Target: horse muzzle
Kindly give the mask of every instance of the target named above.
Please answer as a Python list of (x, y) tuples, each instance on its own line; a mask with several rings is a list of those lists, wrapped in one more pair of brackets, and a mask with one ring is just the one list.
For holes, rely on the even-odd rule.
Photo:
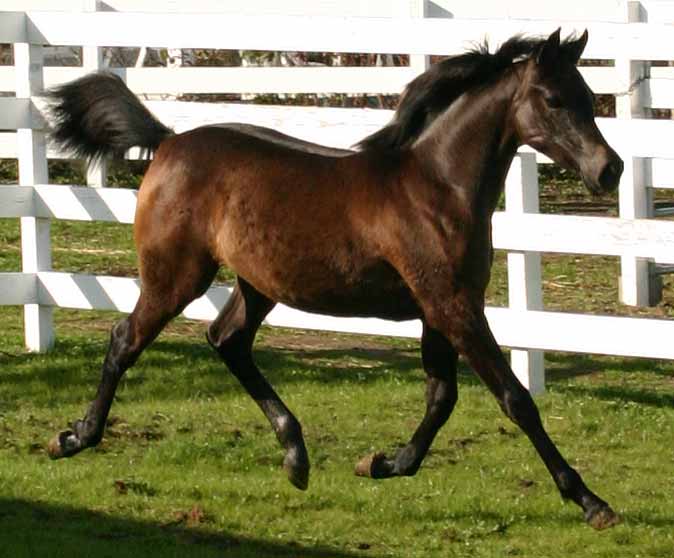
[(609, 148), (604, 157), (594, 157), (592, 168), (582, 173), (584, 183), (591, 192), (597, 194), (612, 192), (618, 187), (624, 168), (624, 162), (613, 150)]

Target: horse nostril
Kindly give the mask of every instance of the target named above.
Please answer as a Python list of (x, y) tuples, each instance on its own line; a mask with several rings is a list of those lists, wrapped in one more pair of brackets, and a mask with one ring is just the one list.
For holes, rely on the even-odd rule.
[(622, 160), (618, 159), (606, 165), (599, 176), (599, 183), (602, 189), (607, 191), (612, 190), (618, 185), (621, 176), (624, 169), (624, 164)]
[(620, 159), (617, 160), (610, 164), (615, 174), (618, 180), (621, 176), (623, 172), (624, 168), (624, 162)]

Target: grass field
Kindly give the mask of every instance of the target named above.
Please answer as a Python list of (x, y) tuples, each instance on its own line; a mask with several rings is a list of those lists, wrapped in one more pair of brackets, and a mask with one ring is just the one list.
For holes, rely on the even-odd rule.
[(103, 444), (70, 460), (51, 462), (44, 453), (46, 439), (82, 413), (94, 391), (109, 327), (116, 315), (57, 310), (58, 344), (50, 355), (27, 355), (22, 352), (18, 309), (1, 309), (0, 466), (0, 556), (258, 556), (327, 557), (364, 556), (626, 556), (671, 557), (674, 546), (673, 462), (674, 416), (674, 367), (669, 363), (548, 354), (549, 391), (538, 400), (547, 429), (592, 488), (609, 501), (624, 518), (624, 524), (600, 534), (586, 526), (576, 505), (564, 505), (528, 441), (502, 416), (494, 400), (468, 371), (460, 375), (460, 402), (417, 477), (378, 482), (353, 476), (353, 465), (362, 456), (376, 450), (391, 450), (405, 442), (422, 413), (423, 376), (414, 342), (263, 329), (256, 358), (303, 424), (313, 466), (309, 492), (299, 492), (290, 486), (280, 468), (282, 453), (263, 417), (203, 342), (203, 325), (183, 321), (173, 325), (128, 374), (120, 387)]
[[(460, 374), (460, 400), (417, 477), (376, 482), (352, 475), (357, 459), (378, 449), (390, 452), (406, 441), (423, 413), (423, 374), (415, 341), (270, 329), (261, 330), (256, 357), (262, 369), (303, 423), (313, 469), (308, 493), (293, 489), (280, 468), (282, 453), (263, 416), (204, 342), (204, 324), (180, 320), (168, 328), (121, 382), (104, 442), (71, 460), (52, 462), (45, 455), (46, 440), (81, 414), (94, 394), (110, 328), (119, 314), (56, 309), (57, 345), (49, 355), (31, 355), (23, 351), (21, 308), (0, 309), (0, 556), (193, 557), (502, 557), (635, 556), (670, 558), (674, 553), (674, 362), (546, 353), (548, 392), (537, 399), (546, 428), (589, 485), (624, 517), (623, 525), (599, 534), (585, 525), (578, 507), (563, 502), (527, 439), (503, 417), (495, 401), (466, 369)], [(629, 309), (618, 304), (616, 259), (544, 255), (544, 283), (546, 308), (612, 314), (673, 315), (668, 299), (654, 309)], [(56, 222), (52, 226), (54, 269), (118, 275), (136, 274), (130, 226)], [(0, 219), (0, 271), (20, 270), (18, 221)], [(498, 253), (488, 302), (502, 306), (507, 300), (504, 255)], [(572, 192), (565, 202), (584, 200)]]

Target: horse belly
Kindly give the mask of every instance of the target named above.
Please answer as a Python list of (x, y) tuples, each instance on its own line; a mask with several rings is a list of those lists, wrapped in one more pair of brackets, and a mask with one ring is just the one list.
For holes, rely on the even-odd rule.
[(284, 252), (277, 244), (274, 250), (263, 251), (264, 257), (252, 257), (250, 251), (245, 258), (231, 260), (229, 267), (259, 291), (273, 300), (303, 311), (346, 317), (376, 317), (384, 319), (401, 320), (420, 318), (421, 313), (414, 298), (406, 285), (394, 269), (384, 261), (362, 263), (359, 258), (350, 253), (351, 258), (331, 258), (309, 249)]
[(396, 275), (385, 278), (378, 272), (374, 278), (367, 273), (354, 283), (351, 279), (340, 281), (340, 277), (333, 278), (331, 284), (319, 289), (304, 288), (294, 293), (288, 293), (279, 300), (298, 309), (310, 312), (345, 317), (374, 317), (399, 321), (421, 317), (421, 313), (417, 304), (410, 291)]

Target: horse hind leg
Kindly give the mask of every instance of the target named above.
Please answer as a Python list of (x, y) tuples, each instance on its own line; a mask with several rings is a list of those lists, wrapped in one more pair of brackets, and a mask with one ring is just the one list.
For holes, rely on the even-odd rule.
[[(60, 432), (49, 442), (47, 452), (52, 459), (72, 456), (89, 447), (97, 445), (102, 438), (109, 411), (119, 382), (123, 375), (136, 361), (142, 352), (156, 337), (170, 320), (176, 316), (193, 300), (205, 292), (217, 271), (217, 264), (207, 258), (192, 258), (193, 261), (185, 259), (181, 261), (181, 270), (189, 269), (193, 273), (178, 273), (173, 264), (175, 260), (163, 258), (153, 258), (154, 267), (151, 273), (142, 273), (140, 296), (132, 313), (113, 327), (109, 345), (102, 369), (101, 379), (95, 397), (89, 406), (83, 419), (73, 421), (71, 429)], [(167, 249), (163, 254), (172, 254)]]
[(424, 323), (421, 345), (422, 360), (426, 375), (426, 412), (421, 422), (409, 442), (397, 452), (394, 458), (389, 458), (383, 453), (376, 453), (365, 457), (356, 465), (355, 474), (375, 478), (387, 478), (397, 476), (412, 476), (418, 471), (437, 433), (449, 418), (458, 398), (457, 377), (457, 352), (442, 334), (430, 328)]
[(271, 424), (279, 442), (285, 451), (283, 466), (291, 483), (303, 491), (308, 487), (309, 472), (310, 466), (300, 424), (261, 373), (253, 361), (252, 348), (255, 335), (265, 317), (271, 310), (275, 304), (239, 277), (229, 301), (208, 329), (207, 339), (248, 393), (255, 401)]

